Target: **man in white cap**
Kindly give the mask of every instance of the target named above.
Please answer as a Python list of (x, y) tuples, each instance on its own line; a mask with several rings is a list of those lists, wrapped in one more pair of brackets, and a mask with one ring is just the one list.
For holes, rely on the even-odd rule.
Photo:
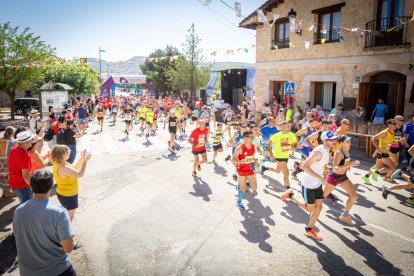
[(306, 211), (310, 213), (310, 218), (308, 224), (305, 228), (305, 235), (313, 238), (317, 240), (322, 240), (322, 237), (314, 230), (314, 226), (317, 221), (322, 209), (322, 204), (324, 196), (322, 184), (326, 182), (324, 178), (324, 171), (326, 166), (329, 162), (329, 151), (336, 143), (336, 136), (330, 131), (322, 132), (321, 139), (323, 144), (314, 148), (308, 158), (304, 162), (302, 166), (304, 173), (302, 183), (301, 182), (302, 188), (303, 200), (302, 200), (295, 196), (292, 189), (288, 189), (280, 198), (282, 200), (288, 199), (292, 200)]
[(39, 117), (40, 113), (37, 110), (33, 109), (32, 108), (30, 115), (31, 113), (31, 118), (29, 122), (29, 128), (32, 133), (32, 134), (36, 134), (40, 136), (41, 137), (43, 137), (44, 131), (44, 123)]
[(32, 141), (36, 134), (33, 134), (29, 131), (25, 130), (25, 131), (20, 132), (16, 135), (16, 139), (17, 147), (13, 148), (10, 153), (8, 161), (9, 163), (9, 178), (10, 188), (13, 193), (19, 198), (21, 204), (32, 198), (33, 193), (29, 185), (30, 181), (31, 161), (29, 156), (27, 152), (27, 149), (32, 146)]

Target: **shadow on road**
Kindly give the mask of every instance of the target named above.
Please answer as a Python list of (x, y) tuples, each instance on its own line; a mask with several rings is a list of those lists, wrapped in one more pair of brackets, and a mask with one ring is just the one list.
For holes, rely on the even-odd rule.
[(336, 254), (325, 245), (321, 242), (317, 242), (317, 246), (307, 244), (302, 240), (291, 234), (287, 236), (292, 240), (303, 246), (315, 253), (316, 253), (319, 262), (322, 266), (323, 270), (327, 272), (330, 275), (363, 275), (357, 270), (352, 267), (348, 266), (345, 262), (340, 256)]
[(329, 231), (339, 238), (342, 242), (355, 252), (362, 256), (366, 260), (363, 262), (380, 275), (400, 275), (402, 271), (398, 268), (394, 267), (394, 265), (384, 258), (377, 248), (375, 247), (367, 241), (361, 238), (359, 232), (352, 230), (348, 228), (344, 228), (344, 230), (351, 234), (356, 240), (351, 240), (346, 237), (338, 231), (335, 230), (326, 224), (320, 221), (319, 223)]
[(189, 192), (189, 194), (194, 196), (197, 197), (202, 197), (203, 200), (207, 202), (210, 201), (209, 195), (213, 194), (212, 193), (212, 191), (209, 185), (204, 181), (200, 178), (197, 177), (194, 179), (195, 181), (194, 185), (193, 183), (194, 192)]
[(270, 217), (274, 214), (272, 210), (269, 206), (264, 207), (260, 201), (249, 191), (246, 195), (246, 199), (248, 202), (247, 206), (248, 210), (241, 210), (240, 212), (244, 219), (245, 220), (241, 222), (246, 231), (240, 231), (240, 234), (247, 240), (252, 243), (257, 243), (260, 249), (265, 252), (270, 253), (273, 251), (272, 246), (265, 241), (270, 237), (269, 231), (269, 227), (264, 225), (262, 220), (263, 218), (268, 225), (274, 226), (275, 224), (274, 220)]
[(14, 264), (15, 264), (17, 257), (17, 252), (14, 235), (10, 234), (0, 243), (0, 274), (3, 275), (3, 273), (9, 272), (9, 273), (15, 270), (16, 268)]
[(414, 216), (411, 215), (401, 211), (391, 206), (386, 207), (391, 210), (402, 214), (407, 216), (411, 218), (414, 218)]

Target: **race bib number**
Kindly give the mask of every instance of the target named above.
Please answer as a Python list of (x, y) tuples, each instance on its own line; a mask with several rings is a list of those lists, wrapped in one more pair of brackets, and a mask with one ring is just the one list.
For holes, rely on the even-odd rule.
[(171, 122), (170, 125), (170, 127), (175, 127), (176, 125), (176, 123), (175, 122)]
[(205, 138), (199, 138), (198, 141), (199, 146), (200, 145), (204, 145), (205, 143)]
[(132, 115), (130, 114), (126, 114), (125, 116), (125, 120), (131, 120), (132, 119)]
[(349, 165), (351, 162), (350, 158), (346, 158), (345, 161), (345, 165)]
[(112, 111), (112, 112), (116, 113), (117, 112), (117, 108), (113, 108)]
[(252, 156), (246, 156), (244, 160), (246, 164), (247, 163), (254, 163), (255, 157), (254, 159), (254, 155)]
[(395, 136), (394, 139), (394, 143), (399, 143), (401, 138), (401, 136)]

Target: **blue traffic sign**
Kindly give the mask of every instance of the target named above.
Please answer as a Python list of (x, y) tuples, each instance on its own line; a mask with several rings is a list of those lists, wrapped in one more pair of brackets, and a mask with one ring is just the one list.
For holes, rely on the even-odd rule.
[(294, 82), (287, 82), (285, 83), (284, 84), (284, 92), (285, 96), (294, 95), (294, 91), (295, 85), (294, 87)]

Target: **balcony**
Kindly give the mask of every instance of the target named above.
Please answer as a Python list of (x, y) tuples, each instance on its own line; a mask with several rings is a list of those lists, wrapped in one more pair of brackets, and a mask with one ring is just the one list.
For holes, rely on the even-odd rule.
[(409, 45), (411, 43), (407, 41), (407, 22), (412, 18), (407, 16), (401, 16), (397, 17), (383, 18), (377, 20), (369, 21), (365, 26), (365, 30), (367, 30), (365, 38), (365, 48), (368, 48), (380, 46), (405, 45)]

